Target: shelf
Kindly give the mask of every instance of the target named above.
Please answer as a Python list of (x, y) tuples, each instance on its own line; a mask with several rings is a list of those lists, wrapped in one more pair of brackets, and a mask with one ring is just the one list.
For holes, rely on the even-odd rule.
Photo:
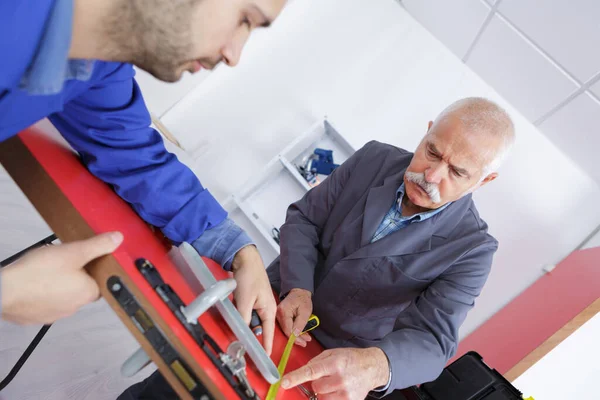
[[(250, 232), (258, 232), (261, 236), (254, 239), (267, 266), (280, 252), (280, 247), (272, 236), (272, 228), (281, 226), (285, 221), (285, 214), (290, 204), (298, 200), (308, 191), (312, 188), (297, 169), (306, 157), (313, 153), (315, 148), (322, 148), (332, 150), (335, 164), (341, 164), (354, 153), (354, 149), (326, 119), (317, 122), (295, 139), (281, 151), (237, 191), (221, 203), (235, 221)], [(318, 175), (322, 181), (326, 176)]]
[(280, 155), (279, 160), (281, 163), (285, 168), (296, 180), (306, 191), (308, 191), (312, 188), (300, 173), (297, 168), (293, 165), (284, 157)]
[[(333, 151), (333, 156), (335, 164), (341, 164), (349, 158), (355, 151), (352, 147), (337, 131), (329, 122), (325, 121), (321, 124), (321, 133), (315, 137), (310, 136), (312, 140), (304, 143), (306, 147), (290, 151), (288, 154), (283, 153), (282, 155), (288, 159), (292, 165), (297, 165), (302, 163), (303, 159), (313, 153), (315, 148), (321, 148), (331, 150)], [(325, 176), (321, 176), (322, 180)]]
[(247, 202), (241, 200), (235, 196), (231, 197), (235, 203), (239, 208), (245, 215), (254, 225), (263, 237), (277, 254), (279, 254), (280, 250), (279, 244), (275, 241), (271, 235), (271, 232), (267, 230), (266, 223), (262, 221), (258, 215)]

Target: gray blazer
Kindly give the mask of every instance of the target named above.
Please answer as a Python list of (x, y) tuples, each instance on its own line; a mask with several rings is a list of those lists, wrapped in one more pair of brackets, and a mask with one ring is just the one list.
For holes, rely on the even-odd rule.
[(393, 146), (372, 141), (358, 151), (319, 185), (311, 190), (300, 200), (289, 207), (285, 223), (281, 228), (281, 256), (270, 265), (268, 272), (274, 288), (284, 294), (295, 288), (307, 289), (313, 293), (314, 313), (320, 318), (321, 326), (313, 334), (325, 348), (378, 346), (389, 358), (392, 371), (392, 381), (388, 392), (433, 380), (438, 377), (448, 360), (456, 351), (459, 328), (487, 279), (498, 243), (487, 231), (487, 225), (479, 216), (471, 196), (467, 195), (425, 221), (412, 224), (374, 243), (370, 243), (377, 228), (391, 206), (413, 154)]

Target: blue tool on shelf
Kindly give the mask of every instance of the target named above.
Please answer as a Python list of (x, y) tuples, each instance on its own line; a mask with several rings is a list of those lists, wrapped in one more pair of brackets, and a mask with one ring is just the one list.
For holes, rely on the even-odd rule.
[(318, 157), (310, 159), (307, 166), (310, 171), (314, 173), (315, 172), (324, 175), (328, 175), (332, 173), (334, 169), (340, 166), (333, 163), (333, 151), (318, 148), (314, 150), (314, 155)]
[(303, 165), (297, 167), (302, 176), (306, 179), (309, 184), (313, 185), (317, 183), (317, 175), (330, 175), (339, 165), (334, 163), (333, 158), (333, 151), (319, 148), (316, 148), (313, 154), (311, 154), (303, 160)]

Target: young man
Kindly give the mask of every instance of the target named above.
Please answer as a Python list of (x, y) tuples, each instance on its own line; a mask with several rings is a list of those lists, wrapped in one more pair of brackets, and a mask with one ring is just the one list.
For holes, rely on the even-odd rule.
[[(280, 13), (285, 0), (7, 0), (0, 3), (0, 142), (7, 139), (46, 116), (80, 155), (82, 160), (93, 174), (112, 186), (149, 223), (160, 228), (174, 243), (189, 242), (203, 255), (210, 257), (234, 273), (238, 286), (235, 296), (240, 313), (249, 323), (252, 309), (257, 310), (263, 322), (265, 348), (270, 354), (274, 329), (275, 303), (261, 258), (247, 235), (227, 217), (226, 213), (191, 171), (165, 150), (161, 137), (150, 125), (150, 118), (134, 76), (133, 64), (166, 81), (178, 81), (184, 71), (195, 72), (202, 68), (211, 69), (221, 61), (233, 66), (237, 64), (244, 44), (253, 29), (268, 26)], [(3, 319), (21, 323), (48, 323), (75, 312), (79, 307), (98, 298), (98, 287), (82, 268), (90, 260), (114, 251), (123, 240), (120, 233), (108, 233), (86, 240), (39, 250), (0, 271), (0, 310)]]

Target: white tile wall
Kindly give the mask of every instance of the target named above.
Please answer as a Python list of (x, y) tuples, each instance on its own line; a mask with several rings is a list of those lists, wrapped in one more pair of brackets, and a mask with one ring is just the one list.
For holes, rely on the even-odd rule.
[(494, 87), (526, 116), (531, 121), (535, 121), (576, 89), (576, 84), (554, 66), (534, 47), (525, 41), (501, 18), (494, 16), (480, 38), (467, 63), (477, 73), (485, 80)]
[(431, 32), (460, 58), (464, 57), (472, 43), (477, 33), (484, 22), (490, 11), (490, 6), (485, 2), (478, 0), (456, 0), (452, 1), (442, 0), (404, 0), (403, 3), (406, 9), (422, 24), (428, 27)]
[(591, 91), (598, 97), (600, 98), (600, 81), (591, 87)]
[(538, 0), (503, 0), (497, 9), (538, 45), (545, 50), (558, 62), (582, 82), (586, 81), (600, 69), (600, 6), (600, 0), (571, 0), (567, 1), (551, 0), (542, 1)]
[(598, 162), (598, 149), (600, 149), (600, 103), (590, 97), (587, 93), (583, 93), (570, 102), (542, 123), (540, 127), (545, 134), (565, 153), (583, 168), (585, 172), (600, 182), (600, 170)]
[[(600, 0), (480, 0), (488, 3), (494, 13), (494, 18), (488, 18), (481, 29), (473, 34), (473, 48), (466, 56), (458, 55), (488, 83), (504, 96), (532, 122), (541, 128), (554, 143), (563, 150), (584, 169), (600, 170), (596, 155), (590, 151), (587, 141), (572, 138), (582, 138), (590, 130), (584, 121), (600, 113), (600, 102), (591, 102), (582, 93), (592, 93), (600, 99)], [(442, 14), (450, 16), (449, 20), (458, 18), (464, 27), (480, 24), (481, 1), (465, 1), (403, 0), (406, 9), (427, 29), (453, 51), (457, 48), (456, 34), (446, 33), (442, 29), (453, 22), (448, 21), (440, 27), (438, 20)], [(583, 116), (580, 122), (566, 123), (577, 116)], [(459, 31), (463, 33), (467, 30), (463, 28)], [(468, 38), (460, 37), (465, 42)]]

